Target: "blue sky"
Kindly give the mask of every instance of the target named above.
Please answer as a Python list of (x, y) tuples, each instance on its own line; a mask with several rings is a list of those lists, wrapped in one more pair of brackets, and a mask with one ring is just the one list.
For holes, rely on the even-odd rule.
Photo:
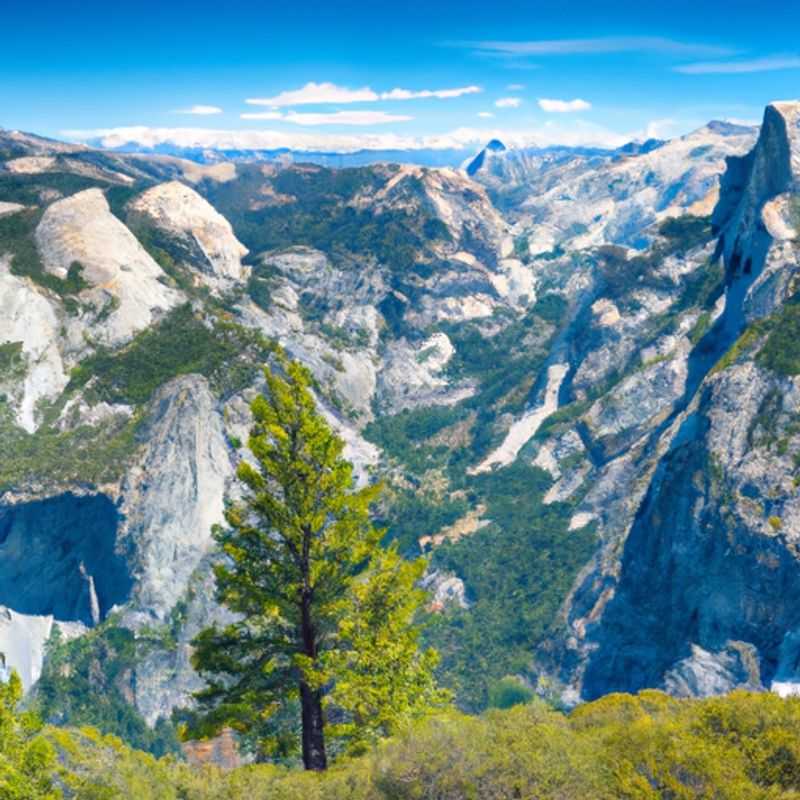
[(58, 137), (84, 138), (101, 134), (109, 144), (132, 138), (148, 143), (170, 140), (184, 144), (289, 146), (340, 149), (393, 146), (458, 145), (500, 134), (512, 142), (612, 144), (635, 137), (677, 135), (715, 118), (758, 120), (765, 102), (800, 96), (800, 3), (794, 0), (661, 2), (512, 1), (342, 2), (141, 2), (116, 6), (95, 0), (27, 3), (3, 2), (3, 45), (0, 51), (0, 125)]

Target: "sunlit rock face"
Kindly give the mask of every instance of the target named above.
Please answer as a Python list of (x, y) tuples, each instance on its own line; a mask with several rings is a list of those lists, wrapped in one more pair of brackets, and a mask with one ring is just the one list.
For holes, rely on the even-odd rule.
[(236, 238), (229, 222), (193, 189), (177, 181), (172, 181), (155, 186), (140, 195), (131, 203), (129, 214), (133, 220), (139, 219), (150, 223), (167, 236), (175, 238), (186, 250), (187, 258), (194, 267), (199, 278), (213, 288), (221, 289), (229, 288), (242, 280), (245, 272), (240, 260), (249, 252)]
[(164, 284), (162, 270), (123, 223), (111, 213), (107, 200), (99, 189), (92, 188), (57, 201), (47, 208), (36, 230), (36, 241), (45, 269), (60, 278), (66, 278), (74, 263), (82, 267), (81, 276), (89, 286), (81, 292), (81, 298), (96, 309), (96, 318), (87, 321), (93, 335), (111, 345), (121, 344), (158, 319), (159, 315), (176, 305), (181, 299), (181, 294)]
[(139, 458), (126, 475), (121, 487), (121, 510), (125, 518), (121, 535), (131, 553), (131, 571), (135, 578), (130, 622), (163, 620), (185, 591), (190, 577), (212, 544), (211, 531), (213, 525), (221, 522), (227, 481), (233, 476), (233, 466), (222, 423), (222, 411), (206, 380), (200, 376), (190, 375), (174, 379), (159, 390), (151, 404), (151, 413), (141, 437), (146, 441)]

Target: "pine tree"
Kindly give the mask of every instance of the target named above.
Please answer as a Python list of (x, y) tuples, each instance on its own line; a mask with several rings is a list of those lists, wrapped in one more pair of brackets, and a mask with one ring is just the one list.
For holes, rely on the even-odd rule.
[[(355, 489), (352, 465), (342, 457), (343, 444), (316, 409), (308, 371), (298, 363), (280, 359), (281, 372), (265, 370), (266, 392), (250, 404), (255, 423), (248, 444), (257, 465), (242, 461), (237, 472), (245, 497), (225, 510), (226, 525), (213, 533), (224, 555), (215, 569), (218, 600), (237, 616), (235, 621), (220, 629), (215, 626), (202, 631), (195, 640), (194, 665), (208, 683), (196, 696), (201, 713), (189, 727), (188, 736), (209, 736), (227, 725), (242, 733), (264, 738), (263, 732), (270, 730), (285, 745), (286, 734), (297, 728), (285, 723), (298, 704), (304, 768), (321, 771), (327, 767), (326, 715), (335, 720), (330, 732), (347, 740), (353, 750), (446, 700), (433, 681), (434, 651), (421, 652), (413, 619), (425, 596), (413, 587), (425, 565), (402, 560), (394, 548), (382, 547), (383, 532), (372, 525), (368, 510), (380, 491), (376, 485)], [(263, 753), (270, 743), (260, 742)]]
[(0, 797), (4, 800), (54, 800), (62, 796), (53, 779), (57, 772), (58, 766), (55, 749), (40, 733), (43, 723), (31, 712), (20, 712), (19, 708), (22, 698), (22, 683), (17, 673), (12, 671), (8, 682), (0, 681)]

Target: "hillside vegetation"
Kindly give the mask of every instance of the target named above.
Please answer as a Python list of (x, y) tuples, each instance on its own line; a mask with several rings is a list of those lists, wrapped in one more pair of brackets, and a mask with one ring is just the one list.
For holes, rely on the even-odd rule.
[[(0, 726), (0, 788), (20, 754), (35, 752), (43, 754), (29, 784), (19, 777), (20, 792), (2, 795), (11, 798), (42, 798), (198, 800), (217, 798), (257, 800), (508, 800), (521, 797), (542, 800), (713, 798), (720, 800), (787, 799), (800, 797), (800, 698), (782, 699), (774, 695), (737, 692), (723, 698), (682, 701), (653, 690), (636, 696), (617, 694), (580, 707), (567, 716), (537, 702), (470, 718), (455, 712), (430, 718), (360, 758), (340, 761), (322, 776), (269, 765), (249, 765), (226, 771), (213, 766), (193, 767), (172, 758), (159, 759), (129, 748), (113, 737), (103, 737), (92, 730), (38, 729), (28, 718), (16, 740), (16, 751), (9, 753), (8, 727)], [(54, 775), (51, 790), (42, 781), (43, 771)], [(53, 750), (58, 754), (61, 767), (54, 767)]]

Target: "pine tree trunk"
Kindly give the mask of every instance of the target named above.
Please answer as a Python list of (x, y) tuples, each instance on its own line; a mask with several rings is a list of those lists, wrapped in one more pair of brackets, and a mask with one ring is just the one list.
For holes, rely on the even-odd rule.
[[(300, 680), (300, 693), (302, 716), (302, 750), (304, 766), (307, 770), (324, 771), (327, 767), (324, 736), (324, 722), (322, 706), (322, 690), (310, 687), (305, 681)], [(317, 658), (317, 640), (311, 612), (311, 592), (306, 588), (303, 592), (301, 602), (301, 632), (304, 654), (313, 660)], [(304, 548), (304, 565), (307, 576), (308, 574), (308, 559), (307, 555), (310, 533), (306, 538), (306, 544)]]
[(300, 693), (302, 712), (302, 750), (304, 769), (320, 771), (325, 770), (327, 766), (323, 728), (322, 695), (321, 690), (313, 690), (306, 683), (301, 681), (300, 686)]

